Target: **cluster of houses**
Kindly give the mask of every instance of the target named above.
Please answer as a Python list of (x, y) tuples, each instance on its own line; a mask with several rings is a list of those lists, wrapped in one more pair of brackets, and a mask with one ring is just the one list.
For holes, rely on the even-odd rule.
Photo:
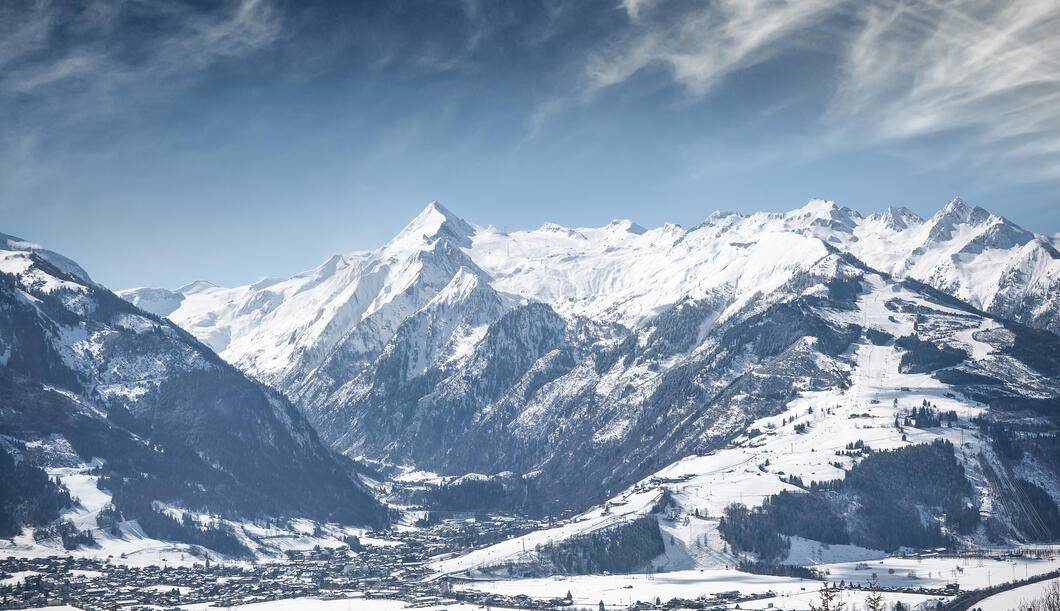
[[(282, 561), (216, 563), (208, 560), (191, 564), (130, 566), (119, 559), (58, 556), (43, 558), (7, 558), (0, 561), (0, 609), (19, 609), (68, 604), (86, 610), (103, 610), (172, 607), (208, 602), (221, 607), (301, 597), (339, 598), (352, 596), (402, 599), (414, 605), (442, 604), (456, 600), (448, 579), (429, 579), (428, 559), (437, 555), (465, 550), (533, 529), (538, 524), (522, 519), (484, 519), (460, 515), (425, 529), (394, 530), (385, 534), (388, 545), (362, 545), (355, 539), (348, 541), (349, 547), (288, 551)], [(494, 606), (539, 608), (541, 602), (496, 596), (458, 593), (457, 598), (489, 599)]]
[[(364, 539), (377, 545), (364, 545), (352, 536), (345, 547), (290, 550), (282, 561), (218, 563), (207, 561), (174, 565), (130, 566), (120, 559), (59, 556), (44, 558), (8, 558), (0, 560), (0, 609), (19, 609), (68, 604), (84, 610), (105, 610), (174, 607), (205, 602), (221, 607), (303, 597), (336, 598), (353, 597), (399, 599), (414, 607), (444, 605), (458, 601), (500, 608), (562, 608), (572, 604), (564, 599), (535, 600), (526, 596), (505, 596), (461, 588), (463, 576), (438, 577), (428, 569), (429, 560), (514, 536), (543, 526), (529, 519), (454, 515), (428, 528), (398, 529), (384, 533), (371, 533)], [(759, 598), (731, 592), (691, 601), (637, 602), (638, 609), (687, 608), (711, 609)], [(919, 592), (951, 597), (958, 592), (957, 583), (942, 590), (915, 589)], [(1051, 555), (1055, 549), (1020, 549), (1021, 555)], [(946, 550), (934, 550), (921, 553), (928, 557)], [(896, 591), (912, 591), (908, 588), (887, 588)]]
[(424, 562), (386, 548), (367, 547), (356, 553), (346, 550), (322, 550), (292, 554), (291, 560), (266, 564), (232, 564), (198, 563), (188, 566), (125, 566), (106, 560), (66, 557), (22, 559), (10, 557), (0, 563), (0, 609), (18, 609), (70, 605), (87, 611), (153, 609), (203, 603), (225, 607), (284, 599), (311, 597), (330, 599), (354, 597), (404, 600), (412, 607), (452, 604), (459, 600), (500, 607), (538, 609), (557, 601), (536, 601), (525, 596), (512, 597), (474, 592), (454, 592), (449, 579), (428, 580)]

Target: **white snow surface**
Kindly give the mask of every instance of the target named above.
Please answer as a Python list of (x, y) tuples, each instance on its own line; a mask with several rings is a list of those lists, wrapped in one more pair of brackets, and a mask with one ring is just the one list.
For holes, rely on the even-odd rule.
[[(244, 611), (400, 611), (411, 607), (405, 601), (379, 598), (365, 598), (360, 595), (346, 598), (330, 599), (298, 598), (231, 606), (225, 608)], [(472, 605), (451, 600), (442, 604), (431, 604), (417, 605), (415, 608), (427, 611), (444, 611), (448, 610), (467, 611), (482, 609), (479, 605)], [(210, 603), (183, 606), (187, 611), (211, 611), (216, 608)], [(490, 607), (499, 611), (506, 611), (505, 607)]]
[[(142, 566), (163, 564), (171, 566), (188, 566), (203, 560), (199, 554), (205, 553), (212, 561), (242, 564), (247, 560), (235, 560), (203, 547), (152, 538), (146, 535), (135, 520), (119, 522), (117, 535), (98, 526), (97, 518), (101, 510), (111, 504), (112, 498), (108, 492), (97, 488), (98, 477), (92, 471), (102, 463), (97, 459), (90, 463), (47, 469), (49, 476), (60, 479), (78, 505), (64, 510), (58, 519), (71, 521), (79, 530), (91, 532), (97, 545), (67, 551), (58, 540), (35, 541), (32, 528), (25, 528), (22, 533), (9, 540), (0, 539), (0, 556), (39, 557), (66, 555), (110, 560), (116, 564)], [(317, 546), (324, 548), (346, 548), (345, 537), (355, 535), (366, 545), (398, 545), (395, 541), (370, 537), (364, 529), (333, 524), (321, 524), (305, 519), (290, 519), (288, 527), (249, 521), (223, 520), (217, 516), (199, 513), (161, 504), (155, 505), (175, 518), (187, 512), (202, 524), (227, 523), (242, 543), (252, 551), (256, 562), (279, 562), (287, 560), (284, 552), (289, 550), (308, 551)], [(10, 578), (21, 581), (28, 573)]]
[[(737, 590), (743, 595), (773, 593), (763, 599), (738, 603), (741, 609), (809, 609), (810, 603), (819, 604), (819, 589), (822, 582), (815, 580), (747, 574), (729, 568), (685, 570), (653, 574), (562, 576), (527, 579), (493, 579), (456, 582), (455, 589), (480, 591), (511, 596), (522, 594), (541, 599), (563, 597), (569, 590), (575, 605), (594, 606), (602, 600), (608, 608), (625, 609), (637, 601), (653, 602), (658, 597), (663, 603), (675, 597), (689, 599)], [(910, 558), (888, 557), (873, 561), (818, 565), (818, 569), (828, 572), (828, 581), (852, 583), (863, 589), (839, 590), (839, 598), (852, 611), (862, 609), (874, 573), (880, 587), (923, 588), (943, 588), (946, 584), (956, 582), (964, 589), (975, 589), (1049, 572), (1060, 566), (1060, 559), (1038, 560), (1028, 559), (1006, 560), (946, 557)], [(1049, 582), (1042, 582), (991, 597), (976, 605), (986, 610), (1009, 610), (1020, 601), (1039, 594)], [(890, 604), (899, 601), (912, 606), (939, 600), (937, 595), (883, 592), (884, 599)]]
[[(86, 283), (92, 284), (90, 277), (85, 270), (72, 260), (56, 252), (49, 250), (38, 244), (12, 236), (0, 233), (0, 251), (31, 253), (41, 258), (65, 273), (69, 274)], [(4, 269), (8, 273), (13, 273)]]
[(975, 605), (985, 611), (1017, 611), (1021, 609), (1025, 609), (1027, 604), (1035, 601), (1044, 595), (1049, 588), (1060, 579), (1052, 579), (1031, 584), (996, 594), (981, 601)]

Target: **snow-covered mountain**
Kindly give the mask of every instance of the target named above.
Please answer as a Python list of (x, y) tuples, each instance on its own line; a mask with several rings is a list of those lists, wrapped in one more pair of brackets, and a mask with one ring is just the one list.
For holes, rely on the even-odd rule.
[[(757, 419), (781, 413), (800, 395), (847, 387), (854, 373), (881, 361), (862, 362), (860, 346), (880, 344), (890, 360), (938, 374), (946, 391), (967, 401), (1052, 400), (1059, 394), (1051, 368), (1022, 349), (1028, 342), (1054, 350), (1058, 336), (996, 319), (947, 296), (954, 296), (988, 312), (1048, 329), (1057, 329), (1060, 259), (1048, 240), (955, 199), (929, 221), (899, 208), (868, 217), (817, 199), (789, 213), (715, 214), (691, 230), (668, 224), (648, 231), (629, 221), (615, 221), (602, 228), (570, 229), (548, 224), (537, 230), (507, 233), (471, 225), (433, 203), (388, 244), (375, 251), (336, 258), (291, 279), (226, 289), (198, 283), (169, 295), (136, 288), (121, 295), (140, 304), (164, 303), (163, 313), (251, 375), (278, 388), (299, 405), (327, 440), (343, 451), (455, 473), (512, 471), (535, 474), (548, 494), (562, 505), (579, 505), (626, 486), (684, 456), (721, 447)], [(978, 343), (963, 339), (977, 333), (994, 339)]]
[[(175, 290), (141, 288), (122, 291), (118, 294), (146, 310), (172, 319), (237, 366), (268, 382), (282, 378), (286, 370), (307, 370), (320, 363), (348, 330), (375, 319), (374, 337), (363, 339), (366, 351), (383, 344), (412, 307), (423, 306), (460, 267), (476, 270), (496, 291), (549, 304), (561, 316), (582, 316), (637, 328), (682, 299), (696, 299), (729, 285), (736, 294), (767, 292), (783, 280), (792, 234), (815, 237), (892, 276), (919, 280), (987, 312), (1056, 332), (1060, 331), (1060, 255), (1047, 237), (1030, 233), (1003, 218), (955, 199), (927, 221), (903, 207), (863, 217), (857, 212), (820, 199), (787, 213), (716, 213), (689, 231), (671, 223), (649, 231), (627, 220), (614, 221), (602, 228), (569, 229), (549, 223), (536, 230), (507, 233), (468, 224), (434, 202), (382, 249), (333, 257), (319, 267), (286, 280), (267, 279), (231, 290), (200, 281)], [(750, 258), (748, 269), (730, 263)], [(446, 250), (431, 251), (436, 242)]]
[(155, 530), (158, 538), (180, 538), (180, 534), (207, 537), (190, 525), (166, 519), (155, 504), (206, 514), (260, 518), (271, 516), (301, 516), (366, 524), (383, 524), (386, 514), (358, 480), (356, 465), (327, 448), (301, 413), (280, 394), (250, 379), (170, 321), (139, 309), (93, 282), (79, 266), (54, 252), (15, 238), (0, 236), (0, 446), (6, 452), (46, 467), (85, 468), (88, 478), (99, 484), (98, 494), (113, 499), (112, 519), (139, 520), (144, 531)]
[(906, 209), (894, 208), (862, 219), (854, 211), (840, 210), (832, 213), (848, 217), (855, 226), (846, 239), (840, 229), (823, 235), (875, 268), (898, 277), (919, 280), (989, 313), (1060, 333), (1060, 254), (1048, 238), (1025, 230), (1002, 217), (955, 199), (926, 221)]
[(196, 282), (174, 291), (141, 288), (119, 292), (122, 297), (171, 320), (189, 331), (231, 363), (254, 376), (280, 388), (289, 388), (322, 363), (342, 341), (347, 349), (362, 355), (377, 354), (396, 332), (399, 325), (446, 288), (461, 270), (469, 277), (482, 273), (463, 251), (475, 229), (438, 206), (430, 206), (383, 248), (370, 252), (333, 257), (316, 268), (285, 280), (265, 279), (250, 285), (234, 288), (220, 288), (206, 282)]

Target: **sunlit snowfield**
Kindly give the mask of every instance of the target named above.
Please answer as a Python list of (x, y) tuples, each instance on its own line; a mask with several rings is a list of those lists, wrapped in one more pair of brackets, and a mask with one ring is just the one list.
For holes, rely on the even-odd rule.
[[(739, 603), (741, 608), (765, 609), (771, 602), (775, 608), (808, 608), (807, 603), (816, 599), (820, 582), (802, 579), (757, 575), (722, 569), (704, 569), (642, 575), (584, 576), (482, 581), (459, 585), (456, 589), (465, 588), (506, 595), (524, 594), (539, 599), (563, 597), (569, 590), (576, 604), (589, 605), (603, 601), (608, 605), (623, 607), (639, 600), (653, 602), (657, 597), (664, 602), (676, 597), (688, 599), (735, 590), (745, 594), (774, 592), (777, 596), (756, 601)], [(828, 571), (830, 581), (867, 584), (874, 572), (881, 587), (940, 588), (957, 580), (963, 589), (973, 589), (1060, 569), (1060, 557), (1045, 560), (1019, 559), (1015, 561), (971, 558), (886, 558), (866, 563), (868, 568), (858, 569), (857, 561), (817, 566), (820, 571)], [(887, 600), (918, 604), (935, 596), (900, 593), (884, 593)], [(855, 605), (861, 605), (865, 592), (843, 591), (842, 597)]]
[[(308, 598), (282, 600), (231, 607), (228, 608), (246, 611), (283, 611), (287, 610), (298, 611), (396, 611), (409, 608), (409, 603), (404, 601), (376, 599), (354, 598), (335, 600), (324, 600)], [(459, 604), (417, 606), (416, 609), (423, 609), (429, 611), (466, 611), (484, 608), (477, 605)], [(200, 611), (211, 611), (218, 608), (206, 604), (184, 607), (189, 610)], [(506, 611), (501, 607), (490, 607), (499, 611)]]
[(1053, 579), (1024, 586), (993, 595), (976, 604), (976, 606), (988, 611), (993, 610), (1000, 610), (1017, 609), (1019, 605), (1041, 597), (1052, 584), (1060, 580)]

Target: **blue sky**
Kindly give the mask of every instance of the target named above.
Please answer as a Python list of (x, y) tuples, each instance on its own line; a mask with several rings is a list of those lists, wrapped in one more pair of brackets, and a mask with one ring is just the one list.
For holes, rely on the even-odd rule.
[(630, 218), (647, 227), (671, 221), (690, 227), (716, 210), (787, 210), (819, 196), (867, 213), (897, 203), (928, 216), (956, 194), (1042, 234), (1060, 233), (1060, 6), (1054, 2), (774, 0), (493, 1), (332, 3), (268, 0), (181, 3), (156, 0), (61, 2), (13, 0), (0, 8), (0, 231), (37, 241), (76, 259), (99, 281), (115, 289), (141, 285), (174, 287), (199, 278), (230, 285), (302, 271), (339, 252), (376, 248), (394, 234), (428, 202), (436, 199), (469, 221), (511, 230), (537, 227), (546, 220), (572, 226), (602, 225), (614, 218)]

